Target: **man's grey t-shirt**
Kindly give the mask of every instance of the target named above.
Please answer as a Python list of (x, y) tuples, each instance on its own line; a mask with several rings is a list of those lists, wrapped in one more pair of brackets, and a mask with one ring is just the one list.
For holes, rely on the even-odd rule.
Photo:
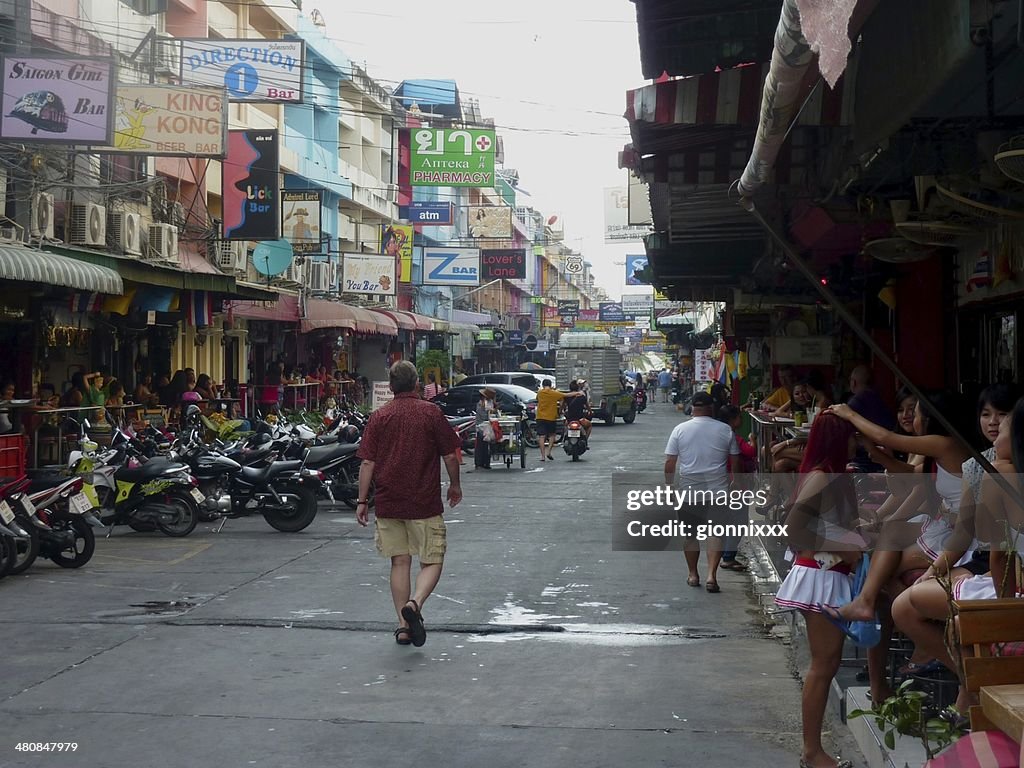
[(741, 453), (732, 430), (728, 425), (710, 417), (698, 416), (677, 425), (670, 436), (665, 451), (666, 456), (677, 456), (677, 486), (698, 485), (709, 488), (725, 488), (728, 484), (728, 471), (729, 457)]

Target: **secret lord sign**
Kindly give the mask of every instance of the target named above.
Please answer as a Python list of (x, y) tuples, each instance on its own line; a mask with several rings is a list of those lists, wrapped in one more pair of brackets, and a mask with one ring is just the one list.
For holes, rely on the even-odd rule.
[(481, 253), (481, 278), (484, 282), (500, 279), (522, 280), (526, 278), (526, 249), (483, 249)]

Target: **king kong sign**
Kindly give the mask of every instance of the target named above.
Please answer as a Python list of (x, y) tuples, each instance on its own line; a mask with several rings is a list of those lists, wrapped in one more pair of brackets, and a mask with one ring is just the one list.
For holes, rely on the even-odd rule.
[(524, 249), (496, 249), (488, 250), (481, 250), (481, 257), (482, 281), (488, 281), (502, 279), (526, 279), (526, 253)]

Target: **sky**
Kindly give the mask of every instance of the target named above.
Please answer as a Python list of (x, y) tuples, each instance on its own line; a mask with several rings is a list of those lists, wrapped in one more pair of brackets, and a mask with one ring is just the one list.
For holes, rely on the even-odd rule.
[(603, 189), (627, 183), (627, 172), (617, 168), (617, 154), (630, 139), (625, 113), (625, 91), (646, 84), (641, 75), (635, 7), (629, 0), (520, 0), (516, 4), (461, 0), (390, 0), (386, 3), (357, 0), (338, 2), (305, 0), (304, 14), (318, 7), (327, 25), (326, 33), (353, 61), (365, 65), (368, 75), (389, 88), (406, 79), (436, 78), (455, 79), (462, 95), (479, 99), (481, 116), (494, 118), (505, 147), (505, 167), (519, 170), (520, 187), (531, 194), (518, 200), (548, 215), (561, 214), (565, 223), (566, 243), (593, 264), (596, 283), (616, 298), (624, 290), (624, 255), (643, 252), (643, 244), (604, 245)]

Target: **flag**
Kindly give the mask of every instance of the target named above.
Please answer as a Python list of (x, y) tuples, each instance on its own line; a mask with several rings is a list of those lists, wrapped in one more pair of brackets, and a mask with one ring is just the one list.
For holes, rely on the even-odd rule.
[(195, 327), (204, 327), (212, 324), (213, 310), (213, 297), (211, 293), (206, 291), (191, 291), (188, 298), (188, 304), (186, 316), (189, 324)]
[(124, 316), (128, 315), (131, 303), (136, 293), (136, 286), (126, 284), (124, 289), (125, 293), (121, 296), (105, 296), (103, 303), (103, 311)]
[[(723, 349), (723, 356), (726, 362), (727, 378), (730, 378), (734, 380), (738, 378), (737, 364), (734, 353), (729, 352)], [(723, 382), (727, 384), (729, 382)]]
[(87, 313), (92, 312), (99, 312), (102, 308), (104, 301), (103, 295), (99, 293), (76, 292), (72, 294), (70, 301), (70, 311)]
[(169, 312), (176, 293), (175, 289), (166, 287), (149, 285), (143, 287), (136, 297), (133, 303), (134, 308), (141, 311)]

